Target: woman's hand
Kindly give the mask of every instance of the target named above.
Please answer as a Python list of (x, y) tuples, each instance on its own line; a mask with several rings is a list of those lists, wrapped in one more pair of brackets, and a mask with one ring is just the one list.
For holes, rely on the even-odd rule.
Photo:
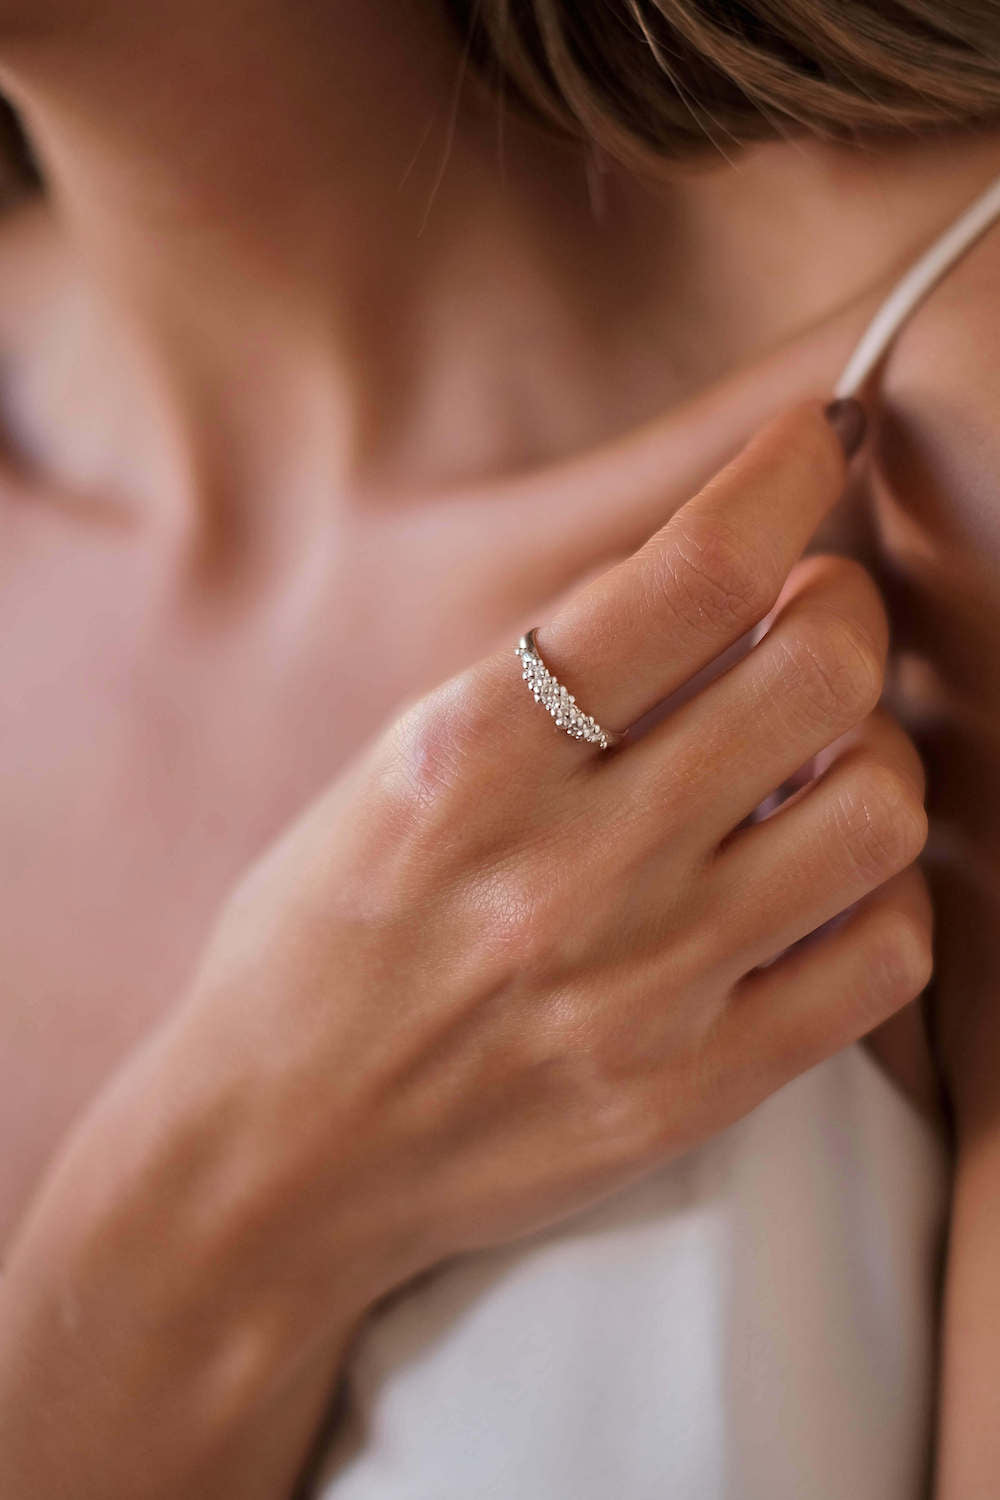
[[(731, 1122), (783, 1082), (870, 1029), (921, 991), (930, 974), (930, 914), (917, 873), (895, 880), (918, 856), (926, 835), (921, 766), (910, 741), (888, 718), (876, 714), (888, 641), (885, 611), (867, 574), (844, 558), (795, 560), (843, 484), (844, 455), (816, 404), (777, 421), (638, 553), (585, 589), (537, 631), (542, 657), (603, 726), (627, 726), (679, 689), (780, 602), (772, 627), (747, 656), (635, 742), (604, 754), (561, 733), (526, 691), (513, 650), (496, 653), (413, 705), (251, 874), (228, 904), (174, 1039), (191, 1061), (238, 1055), (233, 1083), (264, 1165), (303, 1184), (297, 1243), (323, 1234), (365, 1269), (367, 1297), (449, 1254), (506, 1240), (561, 1216)], [(764, 797), (818, 753), (825, 773), (762, 823), (745, 822)], [(778, 955), (860, 901), (851, 918), (765, 969)]]
[[(674, 694), (688, 695), (671, 714), (607, 754), (567, 737), (530, 698), (512, 648), (486, 659), (411, 706), (258, 864), (228, 901), (188, 998), (81, 1127), (41, 1197), (15, 1254), (27, 1287), (77, 1205), (76, 1349), (106, 1348), (108, 1316), (122, 1335), (121, 1260), (157, 1244), (167, 1266), (185, 1257), (204, 1273), (184, 1302), (184, 1337), (211, 1362), (215, 1406), (249, 1409), (388, 1288), (451, 1254), (508, 1240), (567, 1214), (733, 1121), (786, 1080), (864, 1033), (918, 994), (930, 977), (930, 912), (914, 867), (926, 835), (920, 762), (900, 728), (874, 710), (882, 688), (888, 625), (875, 587), (857, 564), (831, 557), (795, 562), (844, 483), (844, 456), (816, 402), (778, 419), (639, 551), (538, 625), (537, 644), (547, 664), (603, 726), (621, 730)], [(725, 673), (692, 693), (692, 679), (778, 605), (767, 634)], [(763, 821), (747, 821), (761, 800), (817, 755), (822, 774)], [(154, 1334), (169, 1328), (170, 1293), (158, 1283)], [(19, 1336), (37, 1372), (42, 1356), (21, 1311)], [(116, 1150), (116, 1171), (96, 1170)]]

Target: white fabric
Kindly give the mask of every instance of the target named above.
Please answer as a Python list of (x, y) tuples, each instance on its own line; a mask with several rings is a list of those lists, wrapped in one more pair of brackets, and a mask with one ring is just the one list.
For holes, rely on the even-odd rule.
[(854, 1046), (788, 1086), (725, 1134), (570, 1222), (515, 1246), (455, 1262), (394, 1300), (368, 1328), (351, 1367), (347, 1414), (325, 1467), (325, 1500), (657, 1500), (919, 1500), (930, 1416), (936, 1266), (947, 1186), (946, 1154), (938, 1139), (864, 1050)]
[[(319, 1500), (918, 1500), (924, 1491), (931, 1417), (938, 1261), (947, 1199), (947, 1159), (942, 1143), (863, 1047), (854, 1046), (797, 1080), (720, 1136), (583, 1215), (512, 1247), (455, 1261), (393, 1298), (366, 1326), (346, 1375), (346, 1403), (317, 1486)], [(1000, 212), (1000, 179), (923, 254), (875, 316), (837, 384), (838, 394), (856, 390), (922, 296)]]

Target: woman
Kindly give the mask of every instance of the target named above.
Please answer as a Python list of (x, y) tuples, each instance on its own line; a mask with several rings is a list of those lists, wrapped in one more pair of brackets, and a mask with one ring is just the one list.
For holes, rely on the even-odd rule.
[[(921, 768), (902, 728), (878, 709), (889, 632), (882, 602), (857, 563), (801, 554), (841, 495), (859, 416), (822, 402), (888, 287), (1000, 169), (1000, 19), (982, 2), (955, 20), (913, 0), (888, 21), (866, 4), (740, 8), (741, 31), (693, 4), (650, 12), (538, 1), (513, 18), (487, 5), (467, 42), (483, 73), (462, 66), (463, 35), (435, 5), (130, 7), (2, 0), (0, 64), (45, 186), (11, 212), (0, 233), (5, 467), (4, 994), (8, 1252), (0, 1314), (0, 1488), (5, 1496), (284, 1496), (292, 1491), (352, 1348), (362, 1377), (315, 1478), (329, 1495), (676, 1493), (697, 1496), (916, 1494), (928, 1453), (935, 1250), (946, 1185), (933, 1079), (913, 1000), (929, 977)], [(989, 1492), (998, 1026), (990, 1007), (996, 634), (992, 321), (996, 235), (984, 235), (905, 330), (876, 393), (879, 421), (829, 545), (871, 552), (894, 611), (898, 703), (928, 738), (942, 823), (936, 1053), (958, 1128), (945, 1339), (940, 1496)], [(610, 752), (569, 738), (530, 700), (511, 646), (536, 621), (538, 656), (605, 730), (642, 725)], [(752, 809), (814, 759), (820, 775), (759, 823)], [(503, 104), (502, 80), (573, 131), (567, 140)], [(752, 1276), (765, 1191), (769, 1240), (792, 1254)], [(653, 1295), (687, 1292), (701, 1266), (698, 1294), (653, 1330)], [(620, 1443), (608, 1451), (599, 1403), (614, 1396)], [(842, 1048), (897, 1012), (870, 1050)]]

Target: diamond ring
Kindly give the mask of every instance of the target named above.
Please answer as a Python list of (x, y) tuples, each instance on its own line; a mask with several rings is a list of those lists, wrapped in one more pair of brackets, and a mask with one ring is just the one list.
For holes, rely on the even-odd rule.
[(577, 705), (575, 699), (547, 668), (535, 643), (535, 628), (531, 628), (520, 640), (514, 649), (521, 659), (522, 675), (534, 697), (549, 713), (557, 725), (572, 737), (597, 745), (603, 751), (620, 743), (624, 735), (603, 728)]

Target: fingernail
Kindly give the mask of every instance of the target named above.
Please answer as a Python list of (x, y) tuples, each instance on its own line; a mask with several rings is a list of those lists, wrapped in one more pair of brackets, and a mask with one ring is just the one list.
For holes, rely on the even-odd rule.
[(850, 459), (860, 446), (865, 435), (867, 420), (865, 409), (859, 401), (852, 397), (834, 399), (824, 409), (824, 415), (836, 432), (842, 444), (845, 454)]

